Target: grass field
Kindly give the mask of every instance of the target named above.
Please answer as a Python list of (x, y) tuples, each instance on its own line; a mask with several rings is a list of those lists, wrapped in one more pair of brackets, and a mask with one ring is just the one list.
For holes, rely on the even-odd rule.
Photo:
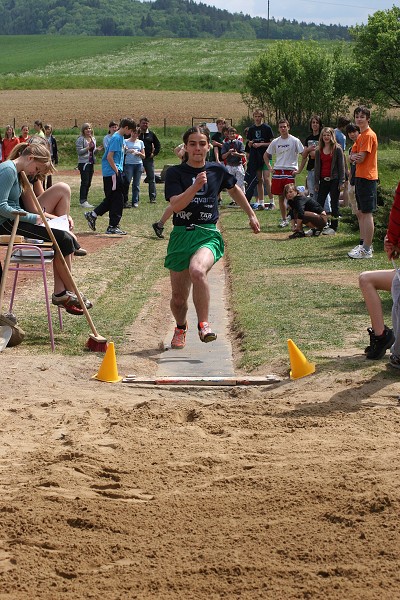
[[(0, 36), (0, 53), (8, 57), (0, 66), (0, 89), (27, 89), (116, 88), (238, 92), (242, 81), (244, 72), (252, 60), (265, 49), (268, 43), (264, 40), (247, 40), (241, 43), (230, 39), (211, 40), (203, 39), (166, 39), (118, 37), (24, 36)], [(337, 43), (323, 43), (327, 48)]]
[[(280, 229), (278, 211), (257, 213), (263, 230), (259, 236), (251, 235), (244, 212), (227, 208), (228, 196), (224, 193), (224, 205), (221, 210), (221, 222), (226, 242), (226, 255), (229, 266), (231, 295), (232, 324), (237, 336), (235, 348), (242, 351), (240, 367), (249, 372), (275, 360), (283, 359), (287, 352), (286, 341), (290, 336), (315, 360), (349, 346), (358, 354), (367, 343), (366, 327), (370, 324), (358, 286), (358, 275), (361, 270), (390, 268), (380, 242), (376, 239), (374, 259), (367, 261), (351, 261), (346, 254), (357, 242), (357, 234), (346, 218), (341, 222), (339, 236), (288, 240), (289, 231)], [(131, 324), (146, 304), (159, 302), (160, 284), (164, 277), (167, 286), (168, 275), (163, 266), (167, 240), (157, 240), (150, 225), (160, 217), (165, 205), (162, 185), (158, 186), (158, 201), (156, 205), (148, 204), (147, 186), (142, 185), (140, 209), (124, 211), (122, 225), (130, 234), (116, 246), (100, 248), (83, 259), (76, 259), (74, 267), (79, 286), (95, 303), (93, 317), (99, 330), (120, 344), (126, 339)], [(32, 304), (29, 296), (28, 303), (31, 319), (27, 324), (27, 344), (32, 352), (48, 352), (48, 342), (44, 314), (40, 302)], [(82, 319), (68, 319), (68, 335), (57, 334), (57, 351), (66, 354), (80, 353), (87, 334), (87, 325)], [(78, 202), (79, 174), (65, 178), (73, 189), (72, 213), (77, 231), (91, 236)], [(96, 205), (102, 198), (101, 177), (95, 177), (89, 200)], [(390, 294), (384, 294), (385, 313), (390, 322)], [(97, 220), (100, 234), (107, 227), (107, 218)], [(394, 187), (395, 175), (385, 180), (388, 187)], [(171, 227), (169, 222), (166, 227), (166, 239)], [(80, 243), (87, 243), (85, 236)], [(17, 311), (24, 311), (20, 304)]]

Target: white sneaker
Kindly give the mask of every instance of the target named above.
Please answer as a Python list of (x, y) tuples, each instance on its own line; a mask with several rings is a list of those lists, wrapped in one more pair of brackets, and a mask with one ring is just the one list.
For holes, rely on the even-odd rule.
[(359, 250), (362, 246), (358, 244), (351, 250), (346, 254), (351, 258), (353, 258), (353, 256), (356, 252), (357, 254)]
[(286, 219), (282, 219), (279, 224), (280, 227), (283, 228), (288, 226), (290, 222), (290, 221)]
[(336, 231), (329, 227), (323, 229), (322, 232), (323, 235), (335, 235), (336, 233)]
[(305, 231), (305, 236), (310, 237), (314, 236), (314, 229), (307, 229), (309, 230)]
[(87, 209), (91, 209), (94, 208), (94, 205), (92, 205), (87, 201), (84, 202), (80, 204), (81, 208)]
[(373, 252), (371, 248), (368, 252), (363, 246), (359, 246), (358, 249), (353, 251), (352, 255), (348, 254), (350, 258), (357, 259), (363, 259), (372, 258), (373, 256)]

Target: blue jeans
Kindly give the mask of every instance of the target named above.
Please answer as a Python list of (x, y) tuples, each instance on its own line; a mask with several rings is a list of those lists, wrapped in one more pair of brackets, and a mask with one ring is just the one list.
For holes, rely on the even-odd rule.
[(142, 169), (143, 168), (142, 163), (134, 164), (124, 164), (124, 172), (126, 180), (126, 197), (127, 197), (130, 184), (132, 180), (132, 205), (139, 203), (140, 184)]
[(154, 170), (154, 162), (153, 158), (145, 158), (143, 161), (143, 165), (145, 170), (148, 181), (149, 191), (149, 197), (150, 201), (155, 201), (156, 197), (155, 171)]

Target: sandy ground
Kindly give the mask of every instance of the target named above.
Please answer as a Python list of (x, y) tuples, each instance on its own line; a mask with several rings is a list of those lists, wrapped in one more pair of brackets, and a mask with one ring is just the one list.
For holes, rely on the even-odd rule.
[[(103, 383), (92, 379), (103, 357), (89, 352), (82, 357), (30, 356), (23, 345), (1, 353), (0, 469), (0, 599), (19, 599), (200, 600), (227, 598), (282, 600), (300, 599), (395, 600), (399, 591), (399, 447), (400, 413), (398, 381), (381, 366), (372, 373), (361, 356), (354, 369), (354, 354), (333, 356), (326, 370), (296, 381), (287, 379), (287, 364), (280, 367), (281, 382), (272, 387), (209, 388), (163, 387)], [(117, 358), (119, 374), (154, 375), (163, 329), (166, 289), (158, 306), (147, 306), (134, 324)]]

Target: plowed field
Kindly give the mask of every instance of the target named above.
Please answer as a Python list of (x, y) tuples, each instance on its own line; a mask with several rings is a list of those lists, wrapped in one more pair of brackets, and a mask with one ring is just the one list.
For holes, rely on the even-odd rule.
[(37, 118), (45, 122), (51, 122), (55, 128), (73, 127), (76, 121), (79, 127), (85, 121), (91, 122), (95, 127), (107, 125), (110, 119), (118, 119), (125, 116), (132, 116), (137, 119), (143, 114), (148, 116), (153, 126), (162, 126), (165, 119), (168, 126), (191, 124), (193, 116), (205, 120), (222, 115), (235, 121), (247, 114), (247, 106), (242, 102), (240, 94), (224, 93), (199, 93), (168, 91), (130, 90), (93, 90), (34, 90), (24, 91), (20, 90), (0, 91), (0, 101), (3, 125), (13, 122), (18, 130), (25, 121), (30, 127)]

